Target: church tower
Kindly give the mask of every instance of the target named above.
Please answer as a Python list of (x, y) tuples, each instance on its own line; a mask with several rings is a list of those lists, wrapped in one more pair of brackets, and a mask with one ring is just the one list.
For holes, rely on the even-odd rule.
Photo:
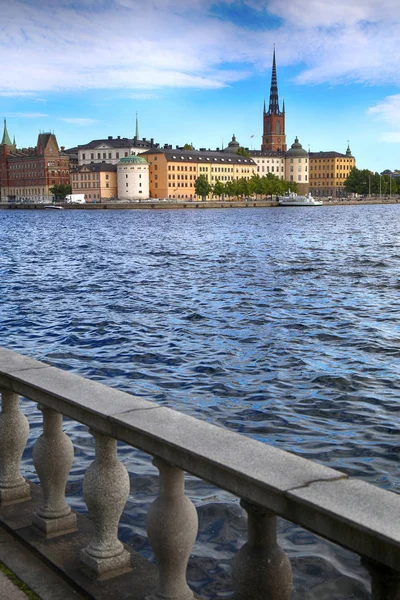
[(263, 122), (263, 131), (261, 151), (286, 151), (285, 116), (285, 106), (283, 101), (282, 110), (280, 112), (279, 105), (276, 69), (275, 49), (274, 47), (269, 105), (268, 112), (264, 103)]

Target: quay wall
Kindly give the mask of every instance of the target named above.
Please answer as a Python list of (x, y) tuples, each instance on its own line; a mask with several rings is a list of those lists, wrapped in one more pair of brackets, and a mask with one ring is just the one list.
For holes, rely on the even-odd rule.
[[(261, 200), (239, 201), (233, 200), (231, 201), (205, 201), (169, 202), (165, 201), (153, 202), (149, 201), (143, 202), (137, 202), (105, 201), (100, 203), (70, 204), (59, 202), (53, 205), (68, 210), (94, 210), (115, 209), (119, 210), (152, 209), (210, 209), (223, 208), (276, 207), (280, 205), (274, 200)], [(324, 201), (324, 206), (361, 205), (392, 204), (396, 204), (400, 203), (400, 197), (393, 197), (391, 198), (374, 198), (360, 201), (355, 199)], [(16, 203), (0, 202), (0, 209), (25, 210), (42, 210), (49, 206), (41, 203)]]

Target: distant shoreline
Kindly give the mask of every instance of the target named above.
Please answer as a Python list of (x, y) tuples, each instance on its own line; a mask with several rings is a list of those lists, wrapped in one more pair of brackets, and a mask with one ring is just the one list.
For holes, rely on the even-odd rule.
[[(106, 209), (129, 210), (186, 209), (232, 208), (279, 207), (279, 204), (273, 200), (228, 201), (214, 201), (192, 201), (170, 202), (166, 201), (154, 202), (116, 202), (108, 201), (100, 203), (70, 204), (60, 202), (52, 204), (67, 210), (102, 210)], [(324, 201), (323, 206), (364, 205), (389, 204), (400, 204), (400, 197), (394, 197), (392, 198), (376, 198), (365, 200), (359, 200), (353, 199)], [(35, 203), (0, 203), (0, 209), (23, 210), (42, 210), (49, 206), (49, 204)]]

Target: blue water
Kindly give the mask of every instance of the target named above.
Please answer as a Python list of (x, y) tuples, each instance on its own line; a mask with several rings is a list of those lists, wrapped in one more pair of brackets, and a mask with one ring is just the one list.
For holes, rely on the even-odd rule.
[[(228, 428), (324, 464), (393, 491), (400, 492), (399, 454), (400, 318), (400, 205), (303, 208), (155, 211), (0, 211), (0, 345)], [(231, 598), (229, 565), (232, 556), (246, 538), (245, 518), (236, 498), (188, 475), (187, 492), (197, 506), (201, 525), (189, 571), (190, 582), (206, 598)], [(294, 598), (321, 599), (370, 598), (369, 583), (357, 557), (281, 520), (280, 542), (291, 558), (294, 571)], [(119, 456), (131, 473), (131, 494), (121, 525), (121, 537), (151, 559), (144, 525), (145, 512), (157, 494), (157, 472), (147, 455), (122, 445)], [(93, 442), (83, 425), (68, 421), (65, 428), (75, 444), (76, 457), (68, 486), (69, 502), (79, 510), (86, 511), (81, 496), (83, 474), (93, 458)], [(27, 477), (37, 480), (30, 459), (31, 447), (41, 431), (41, 415), (33, 403), (24, 403), (33, 428), (23, 466)]]

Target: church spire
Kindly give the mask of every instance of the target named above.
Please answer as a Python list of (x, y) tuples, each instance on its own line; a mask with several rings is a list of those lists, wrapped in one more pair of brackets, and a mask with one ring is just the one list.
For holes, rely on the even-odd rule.
[(137, 111), (136, 113), (136, 123), (135, 138), (138, 139), (139, 137), (139, 133), (138, 118)]
[(269, 107), (268, 114), (273, 114), (278, 115), (280, 114), (279, 107), (278, 90), (276, 68), (275, 47), (274, 45), (273, 55), (273, 59), (271, 81)]
[(2, 141), (1, 140), (1, 145), (5, 145), (12, 146), (12, 143), (7, 130), (6, 120), (4, 117), (4, 129)]

